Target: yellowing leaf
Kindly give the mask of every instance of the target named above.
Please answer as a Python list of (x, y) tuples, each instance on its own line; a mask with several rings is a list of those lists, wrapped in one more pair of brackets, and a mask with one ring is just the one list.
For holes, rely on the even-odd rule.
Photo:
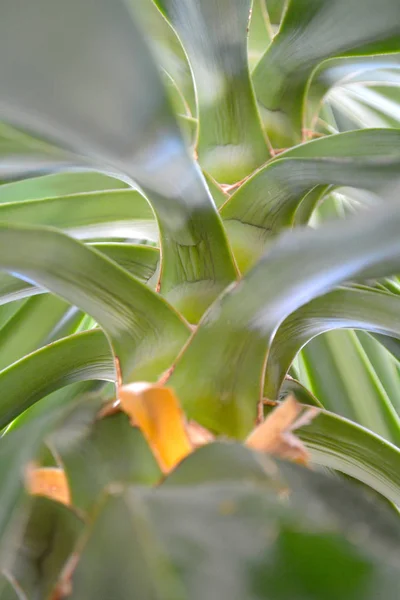
[(172, 469), (184, 458), (192, 452), (192, 446), (187, 431), (183, 412), (175, 395), (171, 389), (156, 384), (142, 383), (132, 383), (119, 388), (119, 397), (121, 408), (130, 418), (132, 423), (140, 428), (155, 456), (162, 471), (166, 474)]
[(274, 454), (282, 458), (292, 460), (304, 464), (308, 464), (309, 460), (309, 456), (305, 447), (301, 441), (293, 432), (295, 429), (307, 424), (319, 413), (318, 409), (314, 407), (310, 407), (304, 411), (304, 407), (297, 402), (291, 395), (275, 409), (267, 418), (263, 423), (256, 427), (246, 440), (246, 445), (251, 448)]
[(48, 467), (42, 468), (36, 468), (33, 464), (29, 464), (25, 474), (25, 485), (28, 492), (32, 495), (42, 496), (50, 498), (66, 505), (70, 505), (71, 501), (70, 492), (67, 479), (63, 470), (59, 468)]

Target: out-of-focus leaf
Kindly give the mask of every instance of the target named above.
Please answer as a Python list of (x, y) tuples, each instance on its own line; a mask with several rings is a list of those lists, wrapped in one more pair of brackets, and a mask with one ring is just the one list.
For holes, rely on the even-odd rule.
[(247, 58), (247, 44), (246, 29), (248, 25), (251, 4), (250, 0), (193, 0), (183, 3), (178, 0), (156, 0), (157, 4), (170, 20), (182, 40), (192, 68), (198, 98), (199, 125), (197, 150), (201, 166), (219, 181), (225, 183), (232, 183), (245, 177), (269, 158), (267, 146), (262, 131), (251, 86)]
[(152, 450), (162, 471), (166, 473), (173, 469), (178, 463), (193, 450), (185, 426), (185, 419), (178, 400), (172, 390), (159, 385), (152, 385), (140, 382), (136, 382), (125, 386), (121, 386), (118, 392), (118, 397), (120, 401), (122, 410), (129, 416), (132, 425), (139, 427)]
[(0, 188), (0, 202), (14, 202), (28, 200), (39, 200), (45, 198), (53, 198), (98, 191), (113, 190), (129, 187), (128, 185), (119, 179), (101, 173), (85, 171), (77, 171), (27, 178), (20, 181), (7, 184), (3, 184)]
[(296, 354), (314, 337), (329, 330), (343, 328), (353, 328), (364, 329), (400, 337), (400, 301), (398, 296), (371, 289), (367, 290), (347, 287), (343, 287), (311, 301), (290, 315), (279, 328), (271, 345), (266, 368), (264, 394), (272, 400), (276, 399), (283, 380)]
[[(326, 467), (332, 468), (361, 481), (377, 491), (397, 505), (400, 501), (400, 452), (397, 447), (365, 428), (347, 419), (329, 411), (318, 409), (317, 416), (296, 430), (296, 434), (304, 444), (309, 453), (311, 462)], [(274, 408), (266, 404), (264, 410), (265, 415), (272, 415)]]
[(116, 377), (111, 349), (105, 336), (99, 329), (73, 335), (44, 347), (21, 359), (0, 372), (0, 387), (2, 391), (2, 401), (0, 407), (0, 427), (3, 427), (37, 401), (54, 391), (77, 381), (94, 380), (114, 381)]
[[(358, 423), (397, 445), (400, 445), (400, 419), (374, 369), (354, 332), (350, 331), (331, 331), (312, 340), (302, 351), (302, 356), (308, 376), (310, 389), (318, 398), (325, 408)], [(318, 357), (318, 369), (315, 361)]]
[(0, 121), (0, 180), (3, 182), (16, 179), (22, 177), (30, 177), (45, 173), (63, 171), (73, 168), (80, 164), (79, 160), (58, 149), (42, 140), (37, 139)]
[(369, 54), (379, 54), (398, 51), (400, 35), (400, 7), (397, 0), (384, 0), (378, 4), (375, 0), (365, 0), (361, 3), (357, 0), (291, 0), (278, 33), (254, 71), (253, 78), (257, 98), (261, 106), (262, 117), (273, 144), (283, 148), (301, 139), (304, 95), (308, 80), (316, 66), (328, 58), (338, 56), (351, 56)]
[[(95, 518), (84, 535), (79, 550), (79, 561), (72, 577), (72, 584), (68, 594), (71, 600), (104, 600), (109, 597), (115, 600), (125, 600), (131, 596), (134, 590), (135, 600), (161, 600), (165, 598), (177, 600), (183, 600), (187, 598), (177, 572), (170, 563), (151, 523), (147, 518), (147, 510), (139, 497), (130, 502), (124, 496), (107, 495), (96, 512)], [(105, 569), (98, 569), (98, 564), (107, 565)], [(118, 543), (111, 542), (118, 539)]]
[(327, 185), (360, 187), (374, 192), (379, 191), (386, 185), (397, 180), (399, 176), (400, 158), (400, 131), (381, 129), (350, 132), (315, 140), (287, 151), (258, 171), (237, 190), (221, 209), (221, 215), (223, 219), (237, 259), (242, 269), (251, 266), (260, 256), (273, 235), (299, 221), (296, 217), (297, 209), (302, 210), (302, 201), (307, 202), (306, 219), (310, 216)]
[(293, 432), (303, 424), (308, 424), (315, 416), (319, 409), (309, 408), (302, 414), (304, 407), (299, 404), (293, 396), (287, 398), (270, 413), (265, 420), (254, 429), (248, 437), (246, 441), (246, 446), (258, 450), (270, 453), (278, 457), (291, 460), (304, 464), (308, 464), (309, 458), (307, 451), (303, 445)]
[[(129, 490), (127, 497), (134, 507), (139, 493), (145, 503), (148, 517), (188, 591), (188, 597), (196, 599), (212, 597), (239, 599), (278, 598), (284, 600), (299, 598), (357, 599), (366, 598), (373, 600), (378, 590), (384, 589), (395, 599), (397, 557), (391, 556), (400, 541), (397, 519), (391, 513), (345, 482), (293, 466), (279, 465), (284, 483), (278, 484), (275, 477), (265, 473), (252, 482), (236, 467), (238, 454), (251, 453), (244, 448), (232, 453), (230, 462), (224, 452), (224, 462), (231, 479), (217, 482), (212, 475), (208, 480), (208, 465), (219, 462), (220, 444), (203, 448), (185, 460), (171, 476), (172, 481), (181, 469), (196, 483), (188, 486), (180, 476), (181, 484), (169, 485), (169, 478), (156, 490)], [(366, 533), (363, 542), (355, 534), (359, 526)], [(286, 495), (284, 503), (279, 497), (279, 491)], [(240, 463), (247, 462), (245, 455)]]
[(83, 530), (83, 522), (75, 513), (57, 502), (42, 498), (38, 498), (31, 504), (29, 516), (20, 541), (18, 551), (10, 569), (12, 575), (29, 598), (48, 598), (60, 575), (65, 563), (72, 552), (79, 536)]
[(23, 591), (19, 588), (16, 582), (11, 579), (9, 574), (2, 574), (0, 577), (0, 596), (1, 600), (27, 600), (27, 598)]
[(49, 407), (47, 411), (38, 418), (31, 421), (19, 430), (14, 431), (0, 438), (0, 488), (1, 492), (0, 511), (0, 562), (9, 561), (14, 548), (10, 538), (4, 546), (4, 536), (8, 529), (14, 527), (13, 517), (21, 508), (21, 504), (24, 494), (24, 470), (29, 461), (35, 460), (39, 447), (45, 436), (62, 416), (65, 409), (59, 406)]
[(237, 284), (214, 303), (181, 355), (168, 383), (175, 390), (183, 405), (187, 415), (211, 431), (222, 432), (236, 436), (243, 436), (249, 433), (256, 415), (256, 408), (261, 395), (263, 371), (269, 346), (277, 329), (284, 319), (303, 305), (349, 279), (386, 276), (400, 270), (400, 243), (398, 233), (400, 222), (398, 205), (393, 206), (341, 222), (328, 224), (316, 230), (297, 230), (280, 236), (260, 262)]
[(104, 407), (104, 401), (101, 396), (83, 398), (82, 402), (73, 407), (69, 414), (49, 438), (49, 444), (60, 458), (66, 473), (73, 505), (86, 512), (90, 512), (98, 501), (106, 488), (116, 484), (134, 483), (138, 484), (153, 485), (159, 481), (162, 474), (145, 439), (139, 429), (132, 427), (127, 416), (121, 412), (100, 419), (100, 409)]
[(41, 467), (35, 466), (35, 463), (31, 463), (26, 467), (25, 485), (29, 494), (35, 496), (46, 497), (66, 505), (70, 505), (71, 501), (69, 488), (65, 473), (60, 467)]
[(103, 328), (111, 341), (114, 352), (120, 361), (124, 382), (128, 382), (133, 375), (149, 380), (154, 379), (169, 367), (189, 335), (188, 327), (179, 315), (159, 296), (103, 255), (52, 229), (2, 225), (0, 229), (0, 266), (41, 285), (62, 296), (92, 316)]
[[(7, 1), (0, 27), (0, 55), (14, 58), (1, 61), (0, 70), (2, 90), (0, 96), (0, 117), (36, 132), (81, 155), (89, 156), (96, 168), (121, 173), (135, 181), (150, 199), (159, 223), (164, 266), (160, 273), (161, 291), (192, 320), (198, 319), (217, 294), (236, 277), (236, 271), (222, 225), (203, 177), (188, 152), (164, 90), (157, 67), (141, 31), (123, 0), (99, 0), (95, 5), (89, 0), (71, 0), (66, 4), (59, 5), (50, 0), (38, 0), (34, 6), (27, 0)], [(22, 12), (27, 26), (22, 27), (19, 19)]]

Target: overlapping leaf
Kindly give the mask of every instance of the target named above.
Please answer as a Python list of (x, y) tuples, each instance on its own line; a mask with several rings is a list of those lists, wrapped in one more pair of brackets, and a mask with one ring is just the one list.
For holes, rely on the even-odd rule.
[(170, 365), (189, 335), (189, 331), (184, 321), (162, 298), (102, 254), (54, 230), (41, 228), (2, 225), (0, 229), (0, 268), (7, 269), (54, 292), (91, 315), (103, 328), (111, 341), (114, 352), (120, 361), (124, 380), (128, 381), (134, 372), (148, 378), (155, 378)]
[(197, 149), (201, 166), (218, 180), (224, 183), (231, 183), (239, 180), (248, 175), (270, 157), (261, 128), (250, 81), (247, 59), (247, 47), (246, 30), (248, 23), (251, 4), (250, 0), (193, 0), (183, 3), (178, 0), (157, 0), (157, 3), (171, 21), (182, 41), (188, 56), (193, 72), (198, 102), (199, 127)]
[[(163, 267), (160, 272), (161, 290), (193, 320), (198, 319), (212, 299), (237, 275), (221, 223), (204, 180), (188, 152), (168, 101), (156, 66), (142, 34), (122, 0), (95, 2), (75, 0), (59, 7), (49, 0), (42, 0), (33, 4), (25, 0), (8, 2), (1, 21), (0, 40), (2, 91), (0, 95), (0, 117), (33, 130), (80, 155), (90, 156), (96, 167), (119, 172), (136, 181), (150, 198), (158, 218), (163, 255)], [(21, 11), (25, 16), (23, 27), (20, 23)]]
[(309, 0), (291, 0), (285, 13), (281, 28), (258, 65), (253, 75), (253, 79), (257, 96), (261, 106), (262, 116), (273, 144), (282, 147), (293, 144), (301, 139), (304, 94), (308, 80), (316, 66), (324, 60), (333, 57), (398, 52), (400, 37), (400, 7), (396, 0), (384, 0), (378, 3), (373, 0)]
[(307, 205), (307, 210), (303, 213), (306, 219), (315, 207), (327, 185), (356, 187), (376, 192), (397, 179), (399, 175), (400, 155), (400, 133), (396, 130), (363, 130), (319, 139), (289, 150), (257, 172), (237, 190), (221, 209), (221, 213), (238, 261), (242, 268), (248, 268), (260, 255), (274, 234), (284, 228), (292, 226), (295, 222), (297, 209), (301, 209), (303, 200)]
[(261, 395), (263, 370), (269, 346), (277, 329), (284, 319), (301, 306), (328, 291), (333, 287), (352, 278), (379, 277), (397, 271), (400, 266), (400, 248), (398, 236), (399, 214), (396, 203), (393, 207), (343, 222), (325, 226), (317, 230), (299, 230), (282, 235), (258, 264), (232, 289), (216, 302), (207, 314), (178, 362), (169, 382), (175, 389), (189, 415), (211, 430), (242, 436), (249, 431), (256, 416), (256, 407)]

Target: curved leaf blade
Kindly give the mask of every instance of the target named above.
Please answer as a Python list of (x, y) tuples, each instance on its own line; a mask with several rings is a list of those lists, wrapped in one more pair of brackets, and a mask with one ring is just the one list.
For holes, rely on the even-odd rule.
[[(154, 207), (159, 224), (164, 266), (160, 273), (161, 293), (170, 295), (170, 300), (195, 321), (226, 285), (236, 278), (236, 270), (220, 219), (201, 173), (189, 154), (168, 100), (156, 65), (142, 33), (123, 0), (101, 0), (95, 4), (88, 0), (73, 0), (56, 8), (52, 0), (39, 0), (33, 5), (27, 0), (20, 0), (17, 4), (8, 0), (0, 26), (0, 54), (14, 59), (1, 61), (0, 76), (3, 83), (0, 98), (0, 117), (35, 131), (78, 154), (90, 157), (95, 167), (119, 172), (133, 180), (142, 188)], [(20, 13), (28, 26), (21, 26)], [(27, 72), (36, 73), (34, 78), (25, 76)]]
[(92, 316), (103, 328), (110, 340), (115, 354), (120, 361), (124, 382), (140, 373), (143, 379), (158, 377), (171, 363), (188, 337), (189, 331), (184, 321), (162, 298), (102, 254), (54, 230), (36, 227), (0, 225), (0, 268), (6, 269), (40, 285), (61, 296)]
[(104, 334), (99, 329), (72, 335), (52, 343), (24, 357), (0, 372), (0, 385), (3, 395), (2, 402), (0, 406), (0, 428), (8, 425), (11, 421), (36, 402), (52, 392), (75, 382), (93, 380), (115, 381), (116, 377), (114, 363), (111, 348)]
[(258, 116), (248, 69), (246, 29), (248, 25), (251, 5), (251, 0), (193, 0), (183, 3), (178, 0), (157, 0), (157, 3), (170, 20), (182, 41), (192, 68), (197, 92), (199, 123), (197, 150), (201, 166), (221, 183), (232, 183), (245, 177), (268, 159), (269, 153)]
[[(369, 430), (337, 414), (321, 409), (319, 413), (308, 426), (296, 430), (296, 434), (302, 440), (309, 451), (313, 463), (337, 470), (362, 482), (374, 489), (398, 506), (400, 499), (400, 449)], [(271, 411), (272, 407), (267, 406), (264, 411), (266, 415)]]
[(361, 3), (357, 0), (290, 0), (279, 31), (256, 68), (253, 77), (256, 94), (262, 108), (262, 115), (273, 144), (283, 148), (301, 139), (303, 99), (308, 80), (316, 66), (326, 59), (332, 57), (397, 52), (399, 48), (400, 30), (400, 8), (396, 0), (384, 0), (378, 3), (373, 0), (365, 0)]
[(399, 130), (372, 129), (345, 133), (315, 140), (287, 151), (258, 171), (241, 186), (222, 207), (220, 212), (229, 235), (236, 257), (246, 267), (257, 259), (270, 241), (271, 237), (282, 229), (293, 226), (296, 221), (296, 212), (302, 208), (303, 199), (310, 206), (305, 214), (308, 216), (319, 200), (327, 185), (334, 186), (351, 186), (377, 192), (398, 179), (400, 163), (400, 134)]
[(347, 287), (343, 287), (313, 300), (290, 315), (281, 325), (275, 335), (270, 348), (265, 374), (264, 394), (272, 400), (276, 398), (285, 376), (296, 354), (314, 337), (332, 329), (345, 328), (363, 329), (400, 338), (400, 302), (397, 296), (375, 290), (366, 290)]
[(261, 395), (263, 371), (268, 349), (279, 326), (290, 314), (308, 302), (351, 278), (379, 277), (398, 271), (400, 266), (400, 243), (397, 230), (400, 225), (398, 205), (384, 211), (377, 211), (338, 223), (329, 224), (316, 230), (298, 230), (281, 235), (265, 256), (240, 282), (214, 303), (179, 359), (168, 383), (175, 389), (188, 415), (209, 429), (235, 436), (245, 436), (252, 427)]

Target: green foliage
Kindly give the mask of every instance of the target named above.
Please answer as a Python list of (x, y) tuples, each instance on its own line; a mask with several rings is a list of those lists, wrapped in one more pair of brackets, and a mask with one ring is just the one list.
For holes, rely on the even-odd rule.
[[(398, 0), (112, 0), (3, 0), (0, 28), (0, 436), (0, 600), (127, 599), (369, 600), (399, 598), (400, 496), (400, 205), (397, 197), (400, 161), (400, 7)], [(141, 381), (160, 382), (174, 389), (186, 417), (218, 439), (194, 451), (167, 474), (142, 429), (133, 426), (126, 413), (114, 411), (115, 387)], [(304, 444), (310, 456), (309, 469), (246, 448), (242, 443), (257, 423), (289, 394), (314, 412), (278, 432), (286, 444)], [(39, 498), (26, 477), (42, 467), (56, 468), (69, 494), (65, 505), (55, 499), (55, 482)], [(176, 441), (168, 429), (162, 433), (172, 446)]]

